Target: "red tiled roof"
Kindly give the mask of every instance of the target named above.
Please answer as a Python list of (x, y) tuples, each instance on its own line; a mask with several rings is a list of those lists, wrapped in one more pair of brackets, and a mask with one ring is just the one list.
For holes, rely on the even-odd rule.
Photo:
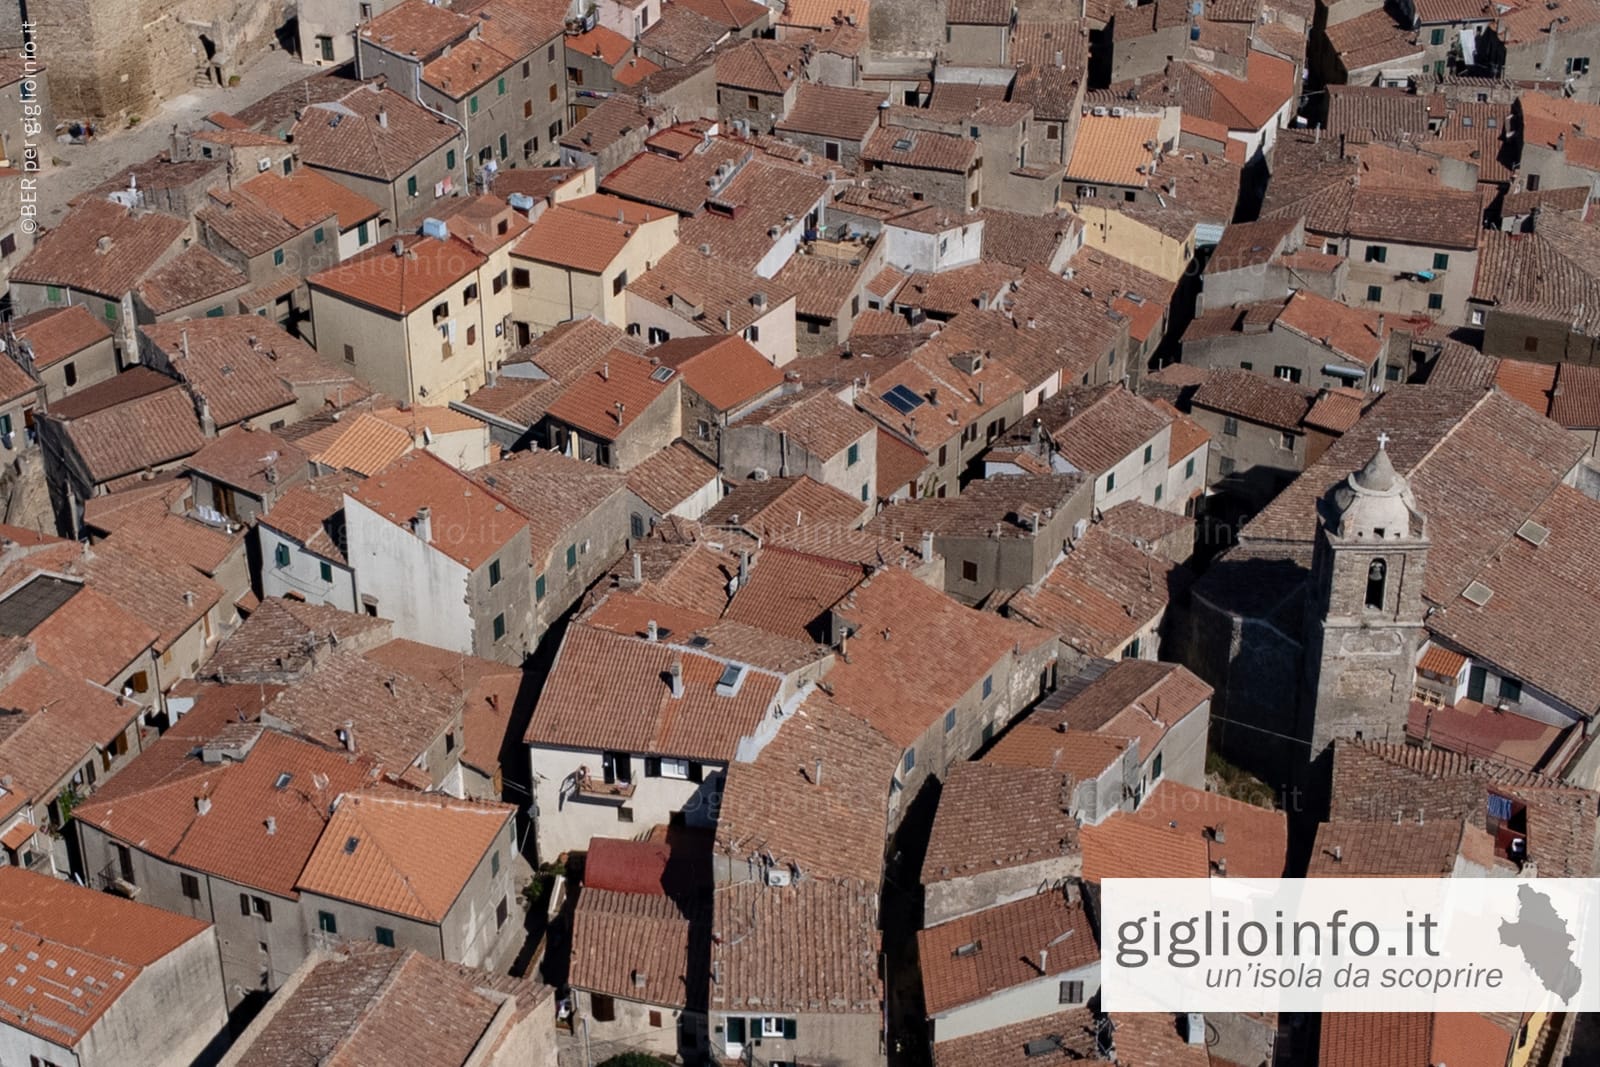
[(54, 229), (40, 235), (31, 253), (11, 270), (10, 281), (64, 286), (116, 300), (126, 294), (173, 249), (187, 227), (187, 221), (159, 212), (136, 214), (109, 200), (92, 199), (73, 209)]
[(524, 516), (503, 502), (495, 493), (474, 483), (470, 477), (427, 451), (412, 451), (348, 491), (348, 496), (402, 528), (407, 528), (422, 507), (431, 508), (432, 546), (473, 571), (500, 551), (528, 524)]
[(659, 366), (648, 360), (617, 350), (597, 367), (573, 381), (547, 408), (550, 417), (603, 440), (614, 441), (668, 388), (675, 373), (670, 367)]
[(660, 514), (666, 514), (721, 477), (717, 467), (684, 441), (680, 439), (646, 459), (628, 472), (628, 485), (635, 495)]
[(1047, 977), (1094, 965), (1100, 959), (1092, 922), (1081, 903), (1069, 903), (1062, 891), (1049, 891), (930, 927), (917, 934), (925, 1008), (931, 1018), (1040, 978), (1040, 952), (1048, 952), (1043, 969)]
[(757, 555), (747, 581), (741, 586), (726, 610), (725, 617), (797, 640), (814, 641), (823, 636), (816, 627), (817, 620), (862, 581), (865, 575), (861, 566), (777, 547), (767, 547)]
[(663, 365), (677, 370), (686, 386), (718, 410), (727, 411), (737, 408), (779, 387), (784, 381), (783, 372), (744, 339), (737, 336), (705, 336), (669, 340), (649, 350), (648, 355)]
[(879, 961), (881, 947), (876, 890), (849, 880), (804, 879), (781, 889), (750, 880), (722, 886), (715, 891), (711, 950), (713, 965), (721, 980), (711, 984), (711, 1007), (723, 1011), (822, 1012), (879, 1017), (884, 1007)]
[(591, 274), (600, 274), (617, 259), (636, 232), (636, 226), (615, 217), (606, 217), (557, 204), (547, 209), (515, 245), (513, 255)]
[(1071, 778), (1048, 767), (1019, 768), (991, 762), (967, 762), (954, 765), (946, 775), (922, 868), (922, 880), (925, 885), (1028, 864), (1078, 851), (1077, 821), (1069, 812)]
[(1080, 119), (1080, 127), (1066, 171), (1066, 178), (1076, 181), (1104, 183), (1143, 188), (1149, 183), (1148, 173), (1155, 156), (1155, 149), (1158, 139), (1159, 119), (1152, 117), (1104, 117), (1089, 115)]
[(32, 348), (35, 369), (48, 367), (101, 341), (110, 340), (113, 335), (104, 320), (92, 314), (83, 304), (73, 304), (65, 307), (45, 309), (11, 320), (11, 327), (19, 340), (27, 340)]
[[(376, 247), (308, 277), (307, 284), (335, 296), (397, 315), (409, 315), (473, 272), (487, 260), (460, 237), (443, 239), (412, 235)], [(392, 248), (398, 243), (404, 251), (398, 256)]]
[[(312, 103), (293, 126), (292, 139), (298, 155), (307, 165), (395, 182), (422, 160), (461, 135), (459, 129), (396, 92), (363, 86), (334, 101)], [(380, 113), (386, 116), (386, 124), (379, 121)]]
[(861, 152), (862, 160), (888, 166), (901, 166), (966, 174), (977, 157), (977, 142), (955, 135), (926, 130), (914, 130), (902, 127), (885, 126), (878, 129), (869, 137)]

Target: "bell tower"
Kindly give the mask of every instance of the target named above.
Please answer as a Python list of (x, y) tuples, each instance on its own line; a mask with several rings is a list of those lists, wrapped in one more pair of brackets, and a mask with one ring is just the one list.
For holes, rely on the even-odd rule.
[(1402, 742), (1412, 692), (1415, 661), (1424, 636), (1425, 607), (1422, 594), (1429, 542), (1425, 517), (1418, 511), (1408, 481), (1396, 471), (1387, 452), (1388, 435), (1379, 434), (1377, 451), (1362, 468), (1335, 486), (1319, 506), (1318, 535), (1314, 545), (1304, 667), (1303, 736), (1309, 736), (1311, 760), (1321, 759), (1335, 738), (1364, 737)]

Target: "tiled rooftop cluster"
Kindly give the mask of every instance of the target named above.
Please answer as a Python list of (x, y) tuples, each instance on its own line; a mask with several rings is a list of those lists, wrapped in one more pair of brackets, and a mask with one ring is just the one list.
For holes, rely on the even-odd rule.
[[(1264, 1014), (1109, 1015), (1100, 1003), (1100, 892), (1114, 878), (1589, 876), (1596, 866), (1600, 490), (1600, 86), (1600, 2), (1218, 0), (1048, 6), (994, 1), (406, 0), (375, 5), (301, 4), (302, 81), (175, 126), (155, 157), (53, 172), (74, 198), (37, 234), (0, 204), (0, 518), (0, 972), (0, 1025), (46, 1062), (541, 1064), (634, 1051), (687, 1062), (1011, 1065), (1094, 1058), (1132, 1065), (1522, 1063), (1518, 1048), (1557, 1063), (1574, 1029), (1564, 1015), (1331, 1016), (1308, 1028)], [(265, 1002), (246, 1029), (224, 1031), (228, 1011)]]

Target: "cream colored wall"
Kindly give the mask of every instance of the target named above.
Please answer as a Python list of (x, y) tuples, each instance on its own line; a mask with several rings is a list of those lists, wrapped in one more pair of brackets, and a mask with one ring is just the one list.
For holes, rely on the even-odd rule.
[(1112, 254), (1123, 260), (1169, 281), (1177, 281), (1183, 276), (1192, 257), (1192, 240), (1179, 241), (1149, 227), (1113, 209), (1096, 205), (1082, 204), (1075, 209), (1085, 222), (1084, 244)]

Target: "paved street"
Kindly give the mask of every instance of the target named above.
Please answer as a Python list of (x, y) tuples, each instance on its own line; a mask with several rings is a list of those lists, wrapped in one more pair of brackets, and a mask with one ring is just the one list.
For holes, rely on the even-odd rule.
[[(243, 75), (238, 87), (197, 87), (165, 102), (157, 113), (144, 115), (138, 127), (105, 131), (87, 145), (54, 144), (51, 154), (63, 164), (42, 173), (40, 183), (40, 219), (46, 228), (58, 221), (70, 199), (98, 185), (129, 164), (149, 158), (169, 146), (174, 125), (185, 129), (195, 120), (217, 110), (234, 112), (317, 70), (280, 50), (262, 55)], [(72, 115), (57, 115), (58, 121), (71, 121)]]

